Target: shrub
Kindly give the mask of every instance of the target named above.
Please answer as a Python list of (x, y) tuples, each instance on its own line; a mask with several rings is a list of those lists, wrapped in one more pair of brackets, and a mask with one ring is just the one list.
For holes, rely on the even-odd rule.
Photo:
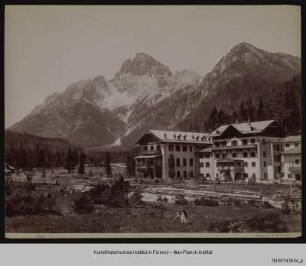
[(98, 204), (106, 204), (108, 201), (111, 195), (110, 186), (109, 186), (105, 184), (100, 184), (96, 186), (91, 190), (90, 189), (89, 194), (93, 202), (93, 203)]
[(103, 184), (98, 185), (93, 189), (89, 192), (89, 195), (94, 204), (106, 204), (110, 206), (116, 207), (120, 207), (127, 206), (129, 201), (128, 196), (131, 188), (129, 182), (123, 180), (125, 179), (121, 178), (119, 180), (115, 181), (115, 183), (111, 186)]
[(196, 205), (207, 206), (219, 206), (219, 202), (218, 201), (213, 199), (214, 198), (206, 198), (203, 196), (198, 198), (197, 197), (194, 201), (195, 206)]
[(180, 205), (185, 205), (189, 202), (186, 200), (184, 195), (176, 195), (175, 198), (175, 204)]
[(275, 213), (267, 213), (269, 214), (264, 214), (255, 216), (248, 220), (247, 219), (247, 223), (252, 230), (252, 231), (267, 232), (286, 232), (288, 231), (288, 227), (286, 222), (282, 220), (279, 214)]
[(234, 206), (238, 207), (242, 207), (243, 206), (243, 202), (239, 199), (234, 199), (233, 202)]
[(215, 184), (220, 185), (221, 183), (219, 178), (216, 178), (214, 182)]
[(231, 224), (229, 220), (220, 220), (222, 221), (218, 221), (210, 223), (208, 230), (208, 231), (213, 232), (229, 232), (230, 230), (230, 224)]
[(137, 206), (141, 204), (142, 202), (142, 194), (140, 190), (139, 189), (135, 189), (137, 190), (133, 191), (131, 195), (129, 196), (128, 200), (130, 205), (133, 206)]
[(231, 220), (224, 220), (220, 221), (214, 222), (210, 224), (208, 230), (212, 232), (217, 232), (224, 233), (231, 232), (235, 233), (250, 232), (251, 230), (245, 221)]
[(158, 202), (162, 202), (163, 200), (162, 196), (160, 195), (158, 196), (156, 201)]
[(110, 188), (110, 196), (107, 202), (108, 205), (116, 207), (122, 207), (128, 205), (128, 196), (130, 189), (130, 185), (128, 181), (124, 181), (123, 177), (119, 177), (121, 178), (113, 184)]
[(223, 220), (210, 223), (208, 230), (212, 232), (287, 232), (288, 228), (287, 223), (281, 219), (279, 215), (275, 213), (264, 214), (255, 216), (249, 219), (236, 220)]
[(80, 214), (92, 212), (94, 208), (93, 203), (88, 193), (83, 193), (81, 196), (73, 200), (72, 207), (74, 211)]
[(263, 208), (268, 209), (269, 209), (276, 208), (268, 202), (267, 201), (263, 201)]
[(160, 195), (159, 195), (156, 201), (159, 202), (163, 202), (167, 203), (168, 202), (168, 198), (167, 197), (163, 197)]
[(6, 216), (27, 215), (36, 215), (40, 214), (44, 215), (53, 211), (55, 201), (50, 194), (43, 194), (39, 192), (34, 191), (30, 189), (25, 185), (20, 185), (6, 197)]
[(252, 199), (248, 201), (248, 205), (253, 207), (257, 207), (256, 200)]
[(250, 178), (248, 182), (249, 185), (255, 185), (256, 183), (256, 182), (255, 178)]

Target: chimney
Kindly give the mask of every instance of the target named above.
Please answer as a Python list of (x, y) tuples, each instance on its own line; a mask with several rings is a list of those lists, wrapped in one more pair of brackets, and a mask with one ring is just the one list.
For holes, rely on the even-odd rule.
[(167, 138), (167, 135), (164, 131), (164, 138)]

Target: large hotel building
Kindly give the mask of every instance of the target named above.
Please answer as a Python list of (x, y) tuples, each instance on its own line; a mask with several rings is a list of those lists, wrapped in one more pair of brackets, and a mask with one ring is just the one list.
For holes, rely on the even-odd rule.
[(197, 151), (201, 150), (212, 145), (212, 138), (206, 133), (184, 132), (149, 130), (139, 139), (137, 143), (140, 147), (140, 155), (134, 157), (136, 168), (136, 175), (141, 178), (164, 178), (162, 179), (174, 178), (183, 179), (199, 177), (199, 167), (197, 157)]
[(201, 180), (208, 180), (226, 182), (234, 181), (275, 182), (294, 180), (301, 181), (301, 140), (300, 136), (286, 137), (286, 132), (273, 120), (222, 125), (210, 133), (180, 132), (154, 130), (150, 130), (143, 135), (137, 143), (140, 147), (140, 155), (135, 157), (136, 169), (136, 175), (141, 178), (158, 178), (169, 179), (173, 178), (184, 179), (195, 178)]

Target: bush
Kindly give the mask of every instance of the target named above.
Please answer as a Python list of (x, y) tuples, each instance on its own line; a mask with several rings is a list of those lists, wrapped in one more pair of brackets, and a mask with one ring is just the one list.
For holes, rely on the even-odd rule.
[(264, 214), (255, 216), (247, 221), (247, 223), (253, 231), (266, 232), (286, 232), (288, 231), (288, 227), (286, 222), (282, 220), (279, 214), (275, 213), (267, 213), (269, 214)]
[(256, 182), (255, 178), (250, 178), (248, 182), (248, 184), (253, 186), (254, 184), (255, 186)]
[(106, 204), (111, 196), (110, 186), (109, 186), (105, 184), (100, 184), (96, 186), (91, 190), (90, 189), (89, 194), (94, 204)]
[(180, 205), (185, 205), (189, 202), (186, 200), (184, 195), (176, 195), (175, 198), (175, 204)]
[(32, 187), (28, 188), (26, 184), (21, 184), (17, 186), (7, 194), (5, 203), (6, 205), (6, 216), (27, 215), (37, 215), (41, 214), (43, 215), (49, 213), (55, 212), (53, 209), (55, 201), (49, 193), (46, 194), (32, 190)]
[(83, 193), (81, 196), (73, 200), (73, 202), (72, 207), (74, 211), (80, 214), (88, 213), (92, 212), (94, 208), (92, 200), (90, 199), (90, 195), (87, 193)]
[(229, 220), (221, 220), (223, 221), (218, 221), (210, 223), (208, 230), (208, 231), (213, 232), (229, 232), (230, 230), (230, 224), (231, 224)]
[(167, 203), (168, 202), (168, 198), (167, 197), (163, 197), (160, 195), (159, 195), (156, 201), (159, 202), (163, 202)]
[(274, 213), (270, 213), (268, 214), (258, 215), (251, 218), (247, 220), (243, 219), (244, 220), (223, 220), (211, 223), (209, 226), (208, 230), (212, 232), (288, 232), (288, 227), (286, 222), (282, 220), (278, 214)]
[(263, 201), (263, 208), (267, 209), (271, 209), (276, 208), (268, 202), (267, 201)]
[(125, 179), (121, 178), (120, 179), (116, 181), (113, 185), (109, 186), (104, 184), (98, 185), (93, 189), (89, 192), (89, 195), (94, 204), (106, 204), (110, 206), (117, 207), (122, 207), (127, 206), (129, 201), (128, 196), (131, 188), (129, 184), (129, 182), (123, 180)]
[(219, 202), (218, 201), (213, 199), (214, 198), (206, 198), (203, 196), (198, 198), (197, 197), (194, 201), (195, 206), (196, 205), (207, 206), (219, 206)]
[(124, 181), (123, 177), (120, 178), (120, 179), (113, 184), (110, 188), (110, 196), (107, 202), (108, 205), (115, 207), (120, 207), (127, 206), (128, 204), (128, 195), (130, 190), (130, 186), (128, 181)]
[(142, 202), (142, 194), (140, 190), (138, 189), (134, 191), (133, 191), (129, 197), (128, 200), (130, 205), (133, 206), (139, 206)]

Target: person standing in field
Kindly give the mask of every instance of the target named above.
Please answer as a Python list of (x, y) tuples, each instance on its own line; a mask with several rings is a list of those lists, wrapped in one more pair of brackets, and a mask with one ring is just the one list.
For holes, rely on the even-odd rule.
[(182, 224), (186, 224), (187, 222), (187, 213), (185, 209), (181, 208), (180, 208), (177, 213), (174, 219), (175, 222), (178, 218), (180, 222)]

